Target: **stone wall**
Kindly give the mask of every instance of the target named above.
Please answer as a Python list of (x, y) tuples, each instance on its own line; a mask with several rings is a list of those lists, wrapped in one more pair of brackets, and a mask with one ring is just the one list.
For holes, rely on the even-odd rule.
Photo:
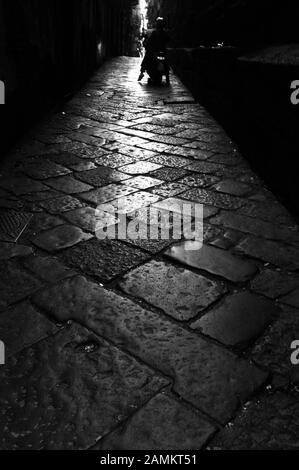
[(3, 135), (10, 135), (11, 140), (15, 137), (24, 122), (28, 122), (33, 115), (51, 105), (58, 97), (70, 94), (77, 89), (100, 63), (108, 56), (129, 54), (131, 49), (131, 7), (137, 0), (0, 0), (0, 79), (6, 84), (6, 106), (0, 111), (4, 114), (5, 128)]
[(214, 42), (223, 42), (231, 45), (251, 47), (258, 44), (265, 44), (279, 42), (294, 42), (299, 41), (299, 33), (297, 25), (299, 10), (298, 2), (287, 0), (283, 2), (275, 2), (268, 0), (149, 0), (149, 13), (151, 22), (158, 15), (164, 16), (167, 20), (172, 33), (174, 46), (195, 47), (201, 44), (210, 44)]

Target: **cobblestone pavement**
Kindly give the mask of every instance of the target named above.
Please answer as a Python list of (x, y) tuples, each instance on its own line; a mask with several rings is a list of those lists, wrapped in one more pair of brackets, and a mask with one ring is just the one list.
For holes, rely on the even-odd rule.
[[(196, 103), (180, 82), (173, 76), (171, 87), (153, 88), (137, 82), (139, 60), (130, 58), (118, 58), (106, 64), (64, 108), (38, 125), (15, 147), (2, 166), (0, 184), (0, 339), (6, 344), (6, 365), (0, 367), (0, 401), (1, 405), (0, 448), (5, 449), (214, 449), (299, 448), (299, 367), (291, 364), (291, 342), (299, 338), (299, 232), (294, 220), (252, 171), (234, 144), (203, 107)], [(129, 213), (153, 205), (166, 208), (172, 203), (195, 202), (204, 204), (204, 247), (200, 250), (188, 252), (187, 240), (99, 240), (95, 235), (96, 206), (101, 203), (114, 205), (119, 200), (123, 211)], [(119, 222), (111, 214), (111, 225)]]

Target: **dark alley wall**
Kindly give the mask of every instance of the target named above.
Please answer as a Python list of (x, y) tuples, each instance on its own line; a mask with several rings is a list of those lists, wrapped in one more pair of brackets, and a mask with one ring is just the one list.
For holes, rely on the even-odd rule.
[[(6, 85), (5, 132), (2, 137), (8, 133), (12, 140), (23, 122), (28, 120), (31, 113), (47, 107), (56, 97), (68, 94), (75, 90), (107, 56), (126, 54), (130, 52), (130, 38), (131, 0), (0, 0), (0, 78)], [(0, 111), (4, 114), (4, 107)]]
[(295, 0), (286, 0), (282, 2), (273, 2), (273, 0), (149, 0), (149, 15), (151, 21), (159, 15), (164, 16), (167, 20), (172, 33), (175, 46), (195, 47), (201, 44), (215, 42), (223, 42), (234, 45), (250, 47), (256, 44), (282, 42), (294, 42), (299, 41), (298, 23), (299, 5)]

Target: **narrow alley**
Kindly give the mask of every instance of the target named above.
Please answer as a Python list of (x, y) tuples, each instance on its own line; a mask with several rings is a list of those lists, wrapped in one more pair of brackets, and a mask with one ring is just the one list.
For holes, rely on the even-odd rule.
[[(170, 86), (152, 87), (145, 82), (137, 83), (140, 58), (118, 57), (106, 62), (63, 108), (47, 116), (14, 146), (1, 164), (0, 195), (0, 338), (6, 346), (6, 365), (0, 368), (0, 398), (1, 408), (0, 449), (181, 449), (298, 448), (298, 369), (291, 364), (291, 343), (299, 337), (299, 292), (298, 288), (299, 248), (298, 227), (292, 217), (253, 171), (221, 127), (172, 73)], [(149, 224), (144, 211), (149, 207), (167, 210), (185, 204), (203, 204), (204, 246), (190, 250), (191, 240), (101, 240), (96, 235), (98, 208), (104, 205), (117, 206), (129, 217), (137, 212), (141, 224)], [(110, 225), (119, 223), (112, 213)]]

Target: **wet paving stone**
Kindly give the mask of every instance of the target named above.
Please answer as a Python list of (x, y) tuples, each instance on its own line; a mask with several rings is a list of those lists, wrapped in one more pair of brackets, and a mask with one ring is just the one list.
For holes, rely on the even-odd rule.
[(108, 213), (117, 213), (120, 215), (129, 214), (134, 211), (138, 210), (156, 203), (160, 199), (159, 196), (154, 195), (144, 191), (139, 191), (124, 197), (111, 201), (107, 204), (103, 204), (98, 206), (98, 210), (104, 211)]
[(155, 397), (133, 415), (125, 425), (121, 426), (107, 437), (100, 441), (96, 448), (98, 450), (121, 450), (125, 449), (138, 450), (196, 450), (200, 449), (215, 432), (216, 428), (208, 422), (194, 410), (175, 398), (164, 393), (161, 393)]
[[(166, 211), (170, 211), (176, 213), (181, 213), (184, 207), (188, 207), (191, 203), (192, 212), (193, 214), (196, 203), (191, 202), (188, 200), (179, 198), (175, 198), (171, 197), (171, 198), (166, 199), (153, 204), (153, 208), (160, 209)], [(218, 213), (218, 209), (211, 206), (203, 206), (203, 218), (206, 219), (213, 216)], [(203, 205), (198, 204), (199, 209)]]
[(252, 191), (251, 187), (243, 183), (238, 182), (238, 181), (231, 180), (227, 179), (229, 180), (224, 180), (217, 184), (213, 186), (213, 189), (221, 193), (224, 193), (236, 196), (244, 196), (251, 192)]
[(60, 192), (52, 190), (47, 190), (49, 191), (36, 192), (31, 194), (23, 195), (22, 198), (23, 200), (34, 203), (37, 203), (41, 201), (46, 201), (57, 198), (61, 196)]
[(229, 211), (223, 211), (214, 219), (210, 222), (213, 223), (247, 233), (260, 237), (272, 240), (278, 240), (299, 245), (299, 230), (291, 230), (287, 227), (268, 222)]
[(218, 193), (210, 190), (195, 188), (183, 193), (182, 197), (186, 199), (208, 205), (211, 205), (219, 208), (226, 209), (235, 210), (240, 208), (246, 203), (246, 199), (241, 198), (222, 193)]
[(281, 304), (279, 304), (281, 311), (282, 311), (278, 319), (272, 324), (270, 326), (265, 333), (255, 344), (250, 355), (253, 360), (259, 365), (267, 370), (287, 377), (289, 381), (299, 386), (299, 365), (294, 365), (291, 361), (291, 356), (293, 351), (291, 348), (293, 341), (298, 341), (299, 335), (299, 326), (298, 309)]
[(71, 196), (61, 196), (61, 197), (53, 199), (48, 201), (44, 201), (40, 202), (41, 207), (46, 210), (52, 214), (56, 215), (60, 214), (77, 209), (77, 208), (81, 208), (85, 206), (86, 205), (79, 200)]
[(241, 214), (250, 217), (264, 220), (271, 223), (275, 220), (275, 224), (283, 224), (289, 226), (294, 226), (294, 221), (290, 215), (283, 206), (276, 201), (272, 201), (256, 202), (247, 201), (247, 203), (237, 211)]
[(211, 245), (222, 249), (227, 250), (236, 246), (244, 236), (243, 237), (241, 233), (232, 231), (233, 230), (230, 230), (226, 231), (220, 232), (219, 237), (210, 242)]
[(75, 272), (66, 267), (59, 262), (56, 258), (44, 257), (35, 255), (28, 257), (22, 261), (23, 265), (26, 269), (30, 271), (38, 278), (44, 281), (51, 283), (56, 283), (64, 279), (75, 275)]
[(216, 450), (298, 450), (298, 442), (299, 426), (298, 421), (299, 407), (297, 394), (288, 394), (279, 392), (272, 394), (263, 394), (258, 401), (249, 403), (242, 411), (233, 424), (224, 428), (210, 444), (209, 449)]
[(34, 302), (61, 322), (75, 319), (100, 335), (111, 340), (117, 345), (125, 349), (172, 378), (174, 391), (198, 408), (224, 423), (229, 419), (241, 403), (245, 403), (248, 398), (266, 380), (267, 375), (249, 362), (241, 359), (223, 348), (206, 341), (194, 333), (189, 332), (156, 313), (144, 310), (140, 306), (80, 277), (66, 280), (58, 286), (45, 290), (34, 297)]
[(158, 186), (151, 189), (151, 193), (160, 196), (164, 198), (174, 197), (186, 191), (187, 187), (183, 184), (177, 183), (173, 182), (175, 183), (164, 183)]
[(133, 129), (149, 132), (151, 132), (163, 135), (171, 135), (175, 134), (176, 130), (172, 128), (168, 127), (164, 127), (159, 125), (152, 124), (148, 124), (144, 123), (146, 124), (140, 124), (132, 126)]
[(71, 176), (62, 176), (64, 177), (59, 177), (51, 179), (46, 180), (45, 183), (55, 190), (60, 191), (67, 194), (73, 194), (87, 192), (93, 189), (93, 187), (82, 182), (77, 180)]
[(221, 164), (231, 166), (239, 166), (244, 165), (244, 162), (242, 158), (239, 154), (228, 152), (230, 153), (224, 154), (215, 154), (209, 158), (209, 162), (217, 164)]
[[(133, 407), (139, 408), (168, 383), (144, 365), (140, 365), (131, 357), (79, 326), (73, 326), (43, 341), (11, 358), (5, 367), (0, 370), (1, 383), (0, 400), (6, 403), (5, 411), (2, 415), (2, 422), (0, 430), (1, 449), (56, 449), (85, 449), (95, 444), (99, 437), (108, 433), (131, 415)], [(24, 401), (30, 397), (30, 405), (24, 407)], [(25, 376), (26, 380), (19, 377)]]
[(186, 168), (191, 171), (196, 173), (196, 172), (201, 174), (206, 175), (208, 174), (218, 176), (218, 177), (225, 176), (225, 172), (228, 171), (223, 165), (216, 164), (208, 162), (202, 161), (197, 161), (195, 162), (190, 162), (189, 166)]
[(60, 218), (43, 212), (44, 213), (35, 214), (31, 220), (27, 228), (21, 237), (21, 242), (23, 238), (23, 235), (25, 239), (26, 239), (30, 237), (30, 235), (38, 233), (58, 226), (64, 224), (64, 220)]
[(128, 165), (135, 163), (135, 159), (126, 155), (114, 153), (110, 154), (100, 157), (96, 159), (96, 163), (101, 166), (106, 166), (113, 169)]
[(24, 173), (31, 177), (39, 180), (43, 180), (54, 177), (66, 175), (72, 172), (68, 169), (51, 161), (47, 160), (39, 160), (26, 165), (22, 169)]
[(240, 252), (252, 257), (282, 268), (285, 268), (291, 271), (295, 271), (299, 269), (299, 248), (270, 241), (255, 237), (248, 237), (235, 248)]
[(93, 191), (86, 193), (80, 194), (80, 198), (88, 202), (92, 203), (96, 205), (103, 204), (114, 200), (123, 197), (127, 196), (137, 191), (137, 188), (133, 188), (128, 186), (129, 180), (126, 180), (125, 184), (121, 185), (122, 184), (114, 184), (108, 185)]
[(97, 169), (88, 171), (83, 171), (77, 174), (76, 173), (76, 177), (86, 183), (92, 186), (99, 187), (108, 185), (112, 183), (117, 183), (125, 180), (129, 178), (129, 176), (123, 173), (113, 169), (105, 167), (98, 167)]
[[(275, 409), (269, 393), (270, 412), (262, 391), (271, 377), (273, 390), (296, 390), (299, 383), (299, 368), (291, 363), (291, 343), (299, 338), (298, 294), (297, 265), (299, 244), (296, 223), (244, 160), (236, 145), (229, 142), (223, 130), (200, 104), (188, 104), (191, 95), (173, 75), (171, 88), (153, 89), (137, 83), (139, 58), (118, 58), (105, 65), (85, 88), (66, 105), (65, 114), (59, 113), (35, 127), (8, 156), (8, 168), (0, 173), (11, 178), (0, 178), (0, 207), (33, 213), (32, 220), (18, 240), (19, 246), (26, 246), (39, 237), (53, 249), (57, 241), (67, 248), (45, 254), (35, 246), (33, 252), (13, 252), (13, 257), (0, 262), (0, 336), (14, 348), (7, 365), (0, 370), (2, 414), (0, 429), (0, 448), (86, 449), (91, 447), (122, 448), (197, 449), (209, 443), (215, 429), (206, 420), (208, 415), (223, 424), (239, 419), (241, 406), (251, 399), (256, 407), (261, 398), (260, 421), (249, 420), (250, 428), (239, 428), (235, 442), (252, 442), (272, 445), (298, 442), (297, 431), (293, 424), (298, 409)], [(179, 243), (170, 235), (167, 240), (130, 240), (100, 240), (99, 223), (104, 224), (105, 209), (111, 216), (111, 230), (121, 228), (120, 221), (132, 221), (132, 228), (149, 222), (144, 214), (148, 206), (159, 205), (170, 210), (171, 199), (179, 200), (178, 213), (183, 203), (204, 205), (204, 245), (184, 240)], [(128, 294), (120, 289), (119, 283), (155, 264), (167, 266), (176, 273), (170, 280), (155, 270), (136, 279), (137, 288)], [(143, 173), (124, 174), (123, 167), (137, 168), (155, 165), (160, 169)], [(68, 319), (83, 326), (68, 329)], [(117, 219), (114, 213), (120, 199), (121, 208)], [(274, 414), (283, 430), (276, 431)], [(4, 245), (2, 252), (5, 259), (9, 252)], [(95, 281), (79, 276), (80, 271)], [(79, 234), (92, 238), (82, 241)], [(182, 307), (177, 318), (176, 306)], [(142, 215), (136, 221), (136, 210)], [(280, 414), (288, 418), (280, 422)], [(100, 204), (102, 211), (94, 210)]]
[(31, 193), (38, 192), (46, 191), (49, 189), (42, 183), (34, 180), (24, 176), (18, 176), (14, 177), (0, 178), (0, 187), (12, 192), (18, 196)]
[[(74, 211), (67, 212), (64, 216), (67, 221), (73, 225), (79, 227), (83, 230), (89, 232), (95, 233), (98, 226), (103, 227), (105, 226), (104, 223), (108, 225), (112, 225), (117, 223), (119, 221), (113, 215), (109, 216), (102, 212), (94, 208), (90, 207), (85, 207), (87, 208), (78, 209)], [(99, 225), (102, 223), (103, 225)]]
[(166, 263), (157, 261), (152, 261), (129, 273), (119, 284), (123, 291), (132, 296), (142, 299), (158, 308), (162, 310), (167, 314), (180, 321), (187, 321), (193, 318), (210, 305), (222, 296), (225, 290), (222, 286), (212, 281), (185, 269), (176, 267)]
[(183, 242), (172, 247), (164, 253), (165, 255), (171, 259), (178, 261), (188, 266), (205, 271), (211, 274), (222, 277), (230, 281), (237, 283), (245, 282), (254, 276), (257, 270), (255, 264), (239, 258), (223, 250), (207, 245), (203, 245), (201, 249), (195, 250), (189, 250), (190, 244), (197, 242)]
[(42, 286), (40, 282), (31, 275), (26, 272), (25, 270), (21, 269), (17, 262), (12, 260), (10, 261), (2, 261), (0, 265), (0, 311), (6, 309), (8, 306), (24, 299), (36, 291)]
[(138, 177), (130, 178), (131, 179), (125, 181), (124, 184), (127, 184), (126, 185), (137, 189), (144, 190), (154, 187), (159, 186), (163, 183), (163, 181), (156, 179), (144, 176), (136, 176)]
[(226, 345), (244, 349), (264, 332), (268, 325), (272, 321), (279, 315), (280, 311), (275, 303), (247, 292), (242, 292), (225, 298), (221, 304), (215, 307), (200, 319), (191, 325), (192, 328)]
[(117, 144), (115, 150), (124, 155), (126, 155), (132, 158), (136, 161), (142, 160), (146, 160), (155, 156), (157, 153), (153, 151), (144, 149), (137, 148), (133, 146)]
[(186, 176), (189, 172), (184, 169), (178, 168), (163, 167), (164, 168), (154, 171), (150, 174), (151, 177), (168, 182), (172, 182), (177, 180)]
[(0, 260), (7, 260), (16, 257), (24, 257), (28, 256), (33, 253), (33, 251), (31, 247), (17, 244), (14, 243), (0, 242)]
[(76, 164), (78, 165), (74, 165), (70, 168), (74, 169), (72, 170), (78, 173), (79, 172), (89, 171), (97, 168), (96, 164), (90, 161), (86, 161), (85, 163), (84, 161), (81, 163)]
[(281, 298), (280, 301), (286, 304), (296, 308), (299, 308), (299, 286), (298, 288), (287, 295)]
[(208, 159), (209, 157), (213, 155), (213, 153), (209, 151), (197, 149), (190, 149), (183, 147), (172, 147), (169, 151), (169, 153), (176, 155), (182, 156), (188, 158), (192, 158), (196, 160), (200, 160), (204, 161)]
[(72, 141), (74, 142), (68, 142), (57, 145), (56, 153), (60, 153), (64, 152), (69, 153), (83, 159), (92, 160), (104, 154), (106, 150), (99, 148), (98, 150), (96, 147), (88, 145), (82, 142), (77, 141), (79, 142)]
[(170, 155), (160, 155), (150, 159), (149, 161), (156, 164), (161, 165), (165, 167), (183, 168), (189, 165), (190, 163), (190, 159), (178, 156)]
[[(132, 244), (131, 245), (141, 249), (153, 254), (157, 254), (161, 252), (171, 245), (172, 242), (173, 244), (173, 240), (161, 240), (163, 239), (157, 237), (157, 239), (141, 239), (133, 240), (132, 238), (128, 238), (126, 239), (126, 243)], [(148, 229), (144, 228), (145, 232)]]
[(299, 287), (299, 278), (292, 275), (269, 269), (265, 269), (252, 281), (250, 286), (252, 290), (269, 298), (274, 299), (287, 294)]
[(215, 183), (219, 180), (218, 178), (210, 175), (202, 175), (196, 174), (195, 173), (189, 175), (182, 179), (177, 182), (193, 188), (203, 188), (208, 187)]
[(28, 347), (29, 347), (47, 337), (56, 333), (58, 329), (55, 325), (44, 316), (39, 313), (28, 301), (19, 303), (15, 306), (8, 309), (0, 314), (0, 336), (6, 347), (5, 353), (6, 359)]
[(63, 260), (70, 266), (79, 269), (86, 274), (94, 277), (103, 282), (108, 282), (120, 275), (126, 272), (149, 259), (150, 255), (142, 251), (117, 241), (93, 239), (68, 250), (63, 253)]
[(160, 169), (162, 166), (157, 164), (146, 161), (142, 161), (131, 165), (127, 165), (120, 168), (120, 171), (127, 174), (132, 175), (141, 175), (150, 173)]
[(66, 167), (72, 169), (78, 165), (82, 163), (82, 159), (81, 159), (77, 156), (70, 153), (65, 152), (61, 152), (61, 153), (50, 155), (47, 157), (56, 163), (58, 164)]
[(31, 240), (36, 246), (50, 253), (60, 251), (92, 238), (91, 234), (84, 233), (80, 228), (69, 225), (62, 225), (55, 228), (45, 232), (39, 234)]

